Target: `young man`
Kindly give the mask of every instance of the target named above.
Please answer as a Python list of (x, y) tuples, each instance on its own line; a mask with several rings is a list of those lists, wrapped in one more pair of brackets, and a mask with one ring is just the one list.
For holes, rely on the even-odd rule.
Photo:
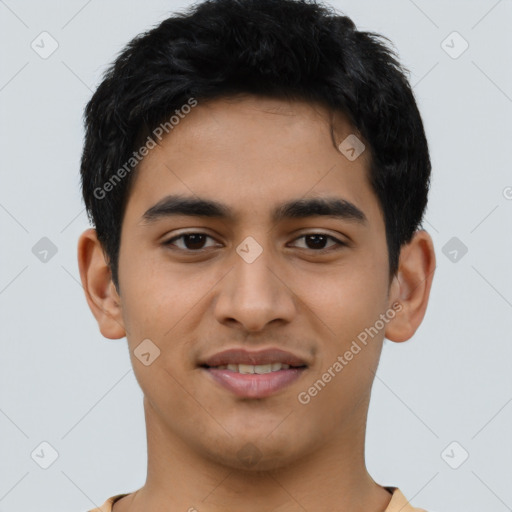
[(398, 488), (378, 485), (369, 475), (364, 461), (365, 429), (370, 396), (384, 338), (400, 343), (412, 337), (425, 315), (435, 267), (432, 238), (420, 226), (427, 202), (431, 165), (422, 122), (411, 90), (396, 59), (375, 33), (358, 32), (350, 19), (320, 5), (302, 0), (216, 0), (200, 3), (133, 40), (119, 56), (86, 107), (86, 137), (81, 169), (84, 200), (94, 227), (82, 233), (78, 246), (79, 269), (87, 300), (105, 338), (127, 338), (133, 368), (144, 395), (148, 453), (146, 484), (135, 492), (113, 496), (98, 510), (120, 512), (231, 511), (416, 512)]

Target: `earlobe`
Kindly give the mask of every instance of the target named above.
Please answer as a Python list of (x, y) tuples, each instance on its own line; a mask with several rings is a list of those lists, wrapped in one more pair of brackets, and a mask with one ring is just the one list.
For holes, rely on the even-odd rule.
[(82, 233), (78, 242), (78, 262), (81, 280), (89, 307), (97, 321), (102, 335), (110, 339), (119, 339), (126, 335), (122, 314), (121, 299), (116, 290), (111, 278), (111, 271), (105, 259), (104, 253), (95, 229), (91, 228)]
[(389, 299), (389, 307), (392, 307), (393, 303), (398, 302), (401, 307), (393, 319), (389, 322), (385, 332), (385, 337), (391, 341), (402, 342), (411, 338), (414, 334), (423, 320), (428, 303), (436, 262), (435, 254), (432, 240), (429, 234), (423, 230), (417, 230), (409, 243), (401, 248), (399, 269), (391, 285), (391, 291)]

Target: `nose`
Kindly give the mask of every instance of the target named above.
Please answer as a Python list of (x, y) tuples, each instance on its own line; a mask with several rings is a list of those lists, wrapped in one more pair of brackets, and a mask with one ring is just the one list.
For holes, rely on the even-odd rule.
[(222, 281), (220, 291), (215, 304), (215, 316), (218, 321), (223, 324), (237, 327), (248, 332), (255, 332), (264, 330), (266, 325), (272, 322), (290, 323), (296, 313), (296, 301), (287, 276), (272, 254), (270, 250), (264, 250), (254, 261), (246, 260), (237, 253), (234, 256), (234, 266)]

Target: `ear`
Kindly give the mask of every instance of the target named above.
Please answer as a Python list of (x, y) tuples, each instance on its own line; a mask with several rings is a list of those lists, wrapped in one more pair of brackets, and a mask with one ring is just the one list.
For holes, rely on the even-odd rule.
[(387, 325), (384, 337), (395, 342), (402, 342), (411, 338), (423, 320), (427, 306), (436, 265), (436, 259), (432, 240), (429, 234), (423, 230), (417, 230), (411, 241), (400, 250), (399, 269), (390, 286), (389, 301), (388, 305), (390, 309), (395, 302), (396, 315)]
[(111, 279), (111, 272), (104, 255), (103, 249), (97, 237), (96, 230), (91, 228), (82, 233), (78, 242), (78, 262), (81, 280), (88, 304), (98, 323), (100, 331), (104, 337), (111, 339), (119, 339), (126, 335), (122, 314), (121, 299)]

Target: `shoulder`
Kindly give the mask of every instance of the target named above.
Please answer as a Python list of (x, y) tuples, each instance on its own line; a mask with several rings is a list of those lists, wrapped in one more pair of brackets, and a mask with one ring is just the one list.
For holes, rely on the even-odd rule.
[(420, 508), (416, 508), (412, 506), (400, 490), (396, 487), (386, 487), (388, 491), (392, 492), (392, 498), (385, 511), (386, 512), (428, 512), (425, 510)]
[(109, 498), (99, 507), (92, 509), (86, 512), (111, 512), (114, 503), (123, 497), (127, 496), (130, 493), (123, 493), (125, 494), (121, 494), (115, 495)]

